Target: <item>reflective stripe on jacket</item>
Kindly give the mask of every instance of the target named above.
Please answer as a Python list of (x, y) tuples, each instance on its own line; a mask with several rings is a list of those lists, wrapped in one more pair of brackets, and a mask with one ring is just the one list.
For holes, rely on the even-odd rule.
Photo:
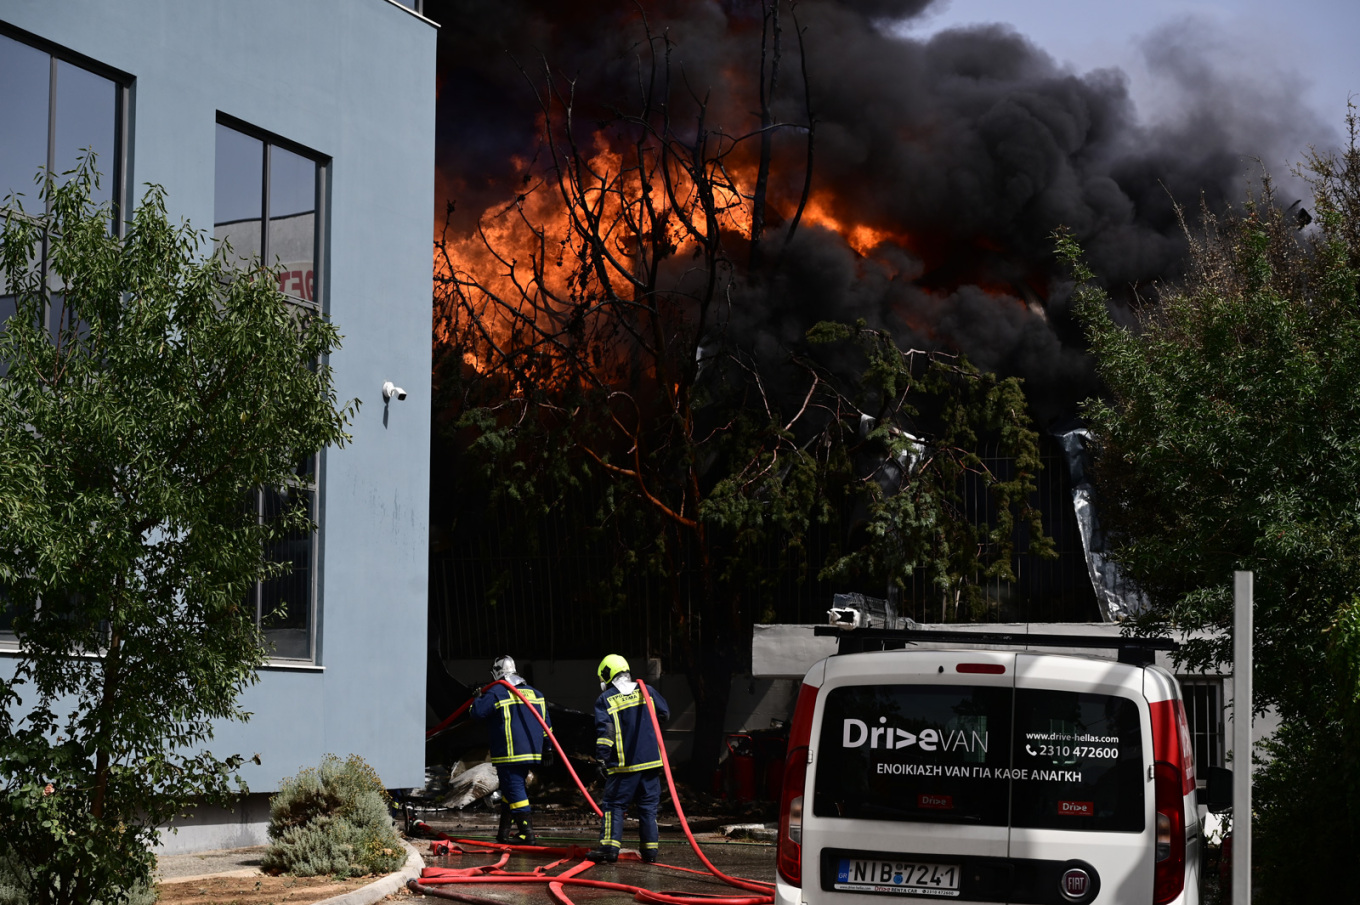
[[(475, 700), (472, 709), (474, 715), (486, 723), (492, 763), (540, 763), (546, 735), (543, 727), (517, 696), (502, 684), (494, 684)], [(545, 700), (539, 692), (527, 684), (521, 684), (516, 688), (539, 712), (550, 726)]]
[[(600, 695), (595, 704), (594, 712), (597, 735), (597, 758), (604, 763), (609, 773), (633, 772), (659, 767), (662, 763), (657, 738), (640, 691), (634, 682), (629, 681), (625, 687), (632, 689), (626, 692), (611, 683)], [(659, 720), (669, 719), (669, 711), (666, 700), (650, 685), (648, 690), (654, 703)]]

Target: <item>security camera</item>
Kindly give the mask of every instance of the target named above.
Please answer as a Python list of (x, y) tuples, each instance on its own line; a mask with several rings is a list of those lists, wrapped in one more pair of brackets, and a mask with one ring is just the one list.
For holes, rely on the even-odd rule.
[(387, 381), (383, 383), (382, 391), (384, 400), (391, 400), (394, 396), (398, 400), (404, 400), (408, 393), (402, 388), (396, 386), (392, 381)]

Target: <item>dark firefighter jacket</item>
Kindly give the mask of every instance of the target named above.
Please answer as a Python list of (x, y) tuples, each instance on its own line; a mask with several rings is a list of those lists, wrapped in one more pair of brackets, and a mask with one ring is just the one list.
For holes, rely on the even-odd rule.
[[(625, 692), (612, 683), (597, 698), (594, 710), (597, 735), (596, 744), (597, 758), (606, 765), (608, 773), (634, 772), (662, 766), (658, 741), (639, 688), (635, 682), (624, 683)], [(669, 718), (668, 704), (658, 691), (648, 685), (648, 690), (655, 705), (658, 718), (662, 722)]]
[[(474, 716), (484, 721), (488, 732), (492, 764), (523, 763), (540, 763), (546, 736), (543, 727), (518, 697), (501, 683), (492, 684), (474, 702), (472, 709)], [(521, 684), (516, 688), (551, 725), (546, 708), (546, 702), (539, 692), (527, 684)]]

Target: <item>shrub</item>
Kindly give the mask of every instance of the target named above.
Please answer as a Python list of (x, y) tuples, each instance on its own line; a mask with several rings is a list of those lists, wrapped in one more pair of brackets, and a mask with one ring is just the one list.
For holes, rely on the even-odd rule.
[(327, 755), (318, 768), (308, 768), (285, 780), (270, 804), (271, 818), (268, 833), (272, 842), (262, 861), (264, 870), (300, 876), (357, 876), (389, 873), (402, 867), (407, 855), (397, 836), (390, 816), (388, 796), (373, 768), (355, 754), (343, 761), (333, 755)]
[[(23, 869), (8, 852), (0, 848), (0, 905), (31, 905), (31, 901), (25, 890)], [(155, 905), (158, 895), (154, 887), (142, 881), (123, 893), (126, 905)], [(91, 905), (101, 905), (98, 901)]]
[(1290, 870), (1288, 878), (1273, 865), (1345, 865), (1353, 863), (1360, 825), (1354, 812), (1356, 767), (1348, 762), (1346, 738), (1355, 736), (1355, 729), (1338, 722), (1316, 731), (1307, 725), (1285, 724), (1261, 746), (1269, 758), (1253, 777), (1255, 901), (1275, 905), (1297, 902), (1355, 901), (1353, 869)]
[(0, 905), (27, 905), (27, 900), (11, 857), (4, 850), (0, 848)]

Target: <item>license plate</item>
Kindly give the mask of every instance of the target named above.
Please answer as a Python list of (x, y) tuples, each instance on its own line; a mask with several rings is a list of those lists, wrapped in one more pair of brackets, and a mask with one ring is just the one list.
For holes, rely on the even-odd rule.
[(911, 861), (894, 861), (842, 858), (839, 862), (837, 877), (833, 887), (838, 890), (950, 897), (959, 897), (959, 879), (960, 869), (959, 865)]

